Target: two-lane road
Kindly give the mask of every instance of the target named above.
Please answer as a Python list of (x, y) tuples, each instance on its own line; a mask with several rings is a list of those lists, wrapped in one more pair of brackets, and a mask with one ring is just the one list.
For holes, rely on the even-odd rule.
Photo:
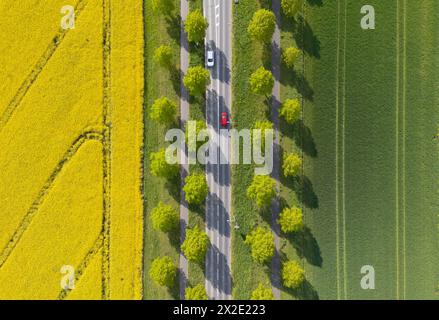
[(231, 113), (231, 87), (230, 83), (232, 23), (232, 0), (204, 0), (204, 14), (210, 24), (206, 36), (206, 48), (215, 52), (215, 65), (211, 68), (211, 84), (207, 91), (206, 112), (206, 120), (211, 139), (215, 144), (218, 156), (216, 163), (207, 163), (206, 168), (206, 174), (210, 192), (206, 202), (206, 230), (212, 245), (207, 255), (206, 262), (206, 290), (210, 299), (231, 299), (231, 257), (230, 224), (231, 198), (230, 167), (229, 162), (220, 164), (220, 156), (230, 161), (230, 140), (227, 131), (221, 133), (220, 116), (221, 112)]

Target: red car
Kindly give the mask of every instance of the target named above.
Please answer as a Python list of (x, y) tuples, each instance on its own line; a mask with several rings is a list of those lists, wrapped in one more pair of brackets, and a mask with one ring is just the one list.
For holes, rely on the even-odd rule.
[(220, 122), (222, 127), (227, 127), (227, 126), (229, 123), (228, 116), (227, 112), (222, 112), (221, 114), (221, 118)]

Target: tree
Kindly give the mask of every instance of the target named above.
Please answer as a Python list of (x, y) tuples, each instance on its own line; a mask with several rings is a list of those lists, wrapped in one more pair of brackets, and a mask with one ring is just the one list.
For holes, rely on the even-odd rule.
[(275, 250), (274, 238), (271, 231), (263, 227), (258, 227), (250, 232), (245, 239), (245, 243), (251, 247), (251, 254), (254, 260), (260, 263), (265, 263), (269, 261), (273, 257)]
[(305, 280), (305, 273), (302, 267), (295, 261), (288, 261), (284, 263), (282, 267), (281, 274), (284, 286), (288, 288), (295, 289), (299, 288), (303, 283)]
[(284, 50), (282, 55), (284, 64), (289, 68), (293, 68), (295, 63), (295, 62), (300, 55), (300, 50), (295, 47), (288, 47), (288, 48)]
[(185, 30), (188, 36), (188, 41), (198, 43), (202, 41), (205, 36), (205, 32), (209, 25), (206, 19), (202, 14), (201, 10), (197, 9), (189, 13), (186, 20), (185, 25)]
[(199, 284), (193, 287), (187, 287), (185, 290), (185, 299), (188, 300), (208, 300), (207, 295), (205, 287), (203, 284)]
[(294, 18), (300, 9), (302, 5), (302, 0), (282, 0), (281, 2), (281, 6), (284, 13), (287, 17)]
[(167, 45), (162, 45), (155, 50), (154, 55), (153, 57), (156, 63), (163, 67), (170, 68), (172, 64), (172, 62), (173, 56), (171, 47)]
[(149, 271), (149, 275), (153, 281), (162, 286), (171, 287), (175, 284), (174, 283), (177, 271), (177, 268), (170, 257), (165, 256), (163, 257), (159, 257), (153, 260)]
[(287, 123), (292, 124), (296, 122), (299, 118), (301, 113), (301, 107), (300, 103), (298, 99), (288, 99), (284, 101), (284, 102), (281, 106), (279, 114), (284, 118)]
[[(187, 145), (188, 143), (188, 150), (191, 151), (196, 151), (198, 148), (199, 144), (203, 144), (205, 142), (203, 141), (196, 141), (195, 146), (193, 143), (193, 137), (191, 137), (191, 141), (189, 141), (189, 126), (190, 125), (186, 124), (185, 129), (185, 140)], [(206, 122), (201, 120), (197, 120), (195, 124), (195, 138), (197, 138), (201, 130), (207, 129)]]
[(302, 230), (304, 226), (302, 209), (295, 207), (291, 208), (285, 208), (280, 214), (278, 222), (280, 225), (282, 232), (287, 233), (296, 232)]
[[(265, 149), (265, 136), (266, 130), (273, 129), (273, 123), (269, 121), (256, 121), (252, 129), (256, 129), (261, 130), (261, 134), (256, 136), (255, 142), (258, 141), (256, 142), (260, 143), (261, 149), (263, 152)], [(253, 132), (252, 130), (252, 134), (253, 136)]]
[(210, 76), (208, 70), (200, 66), (196, 66), (188, 68), (187, 73), (183, 80), (184, 84), (190, 93), (191, 95), (202, 94), (206, 91), (206, 87), (210, 82)]
[(159, 230), (163, 232), (169, 232), (177, 229), (179, 224), (179, 215), (175, 209), (170, 205), (166, 205), (160, 201), (159, 203), (151, 212), (150, 216), (153, 228), (156, 230)]
[(297, 155), (293, 153), (289, 153), (291, 154), (284, 156), (282, 167), (284, 176), (287, 177), (291, 177), (295, 176), (299, 173), (302, 163), (302, 162), (301, 158)]
[(251, 20), (247, 30), (250, 36), (254, 39), (258, 41), (265, 42), (269, 42), (271, 39), (275, 30), (275, 26), (276, 22), (274, 13), (266, 9), (260, 9), (255, 12)]
[(255, 72), (251, 74), (249, 81), (252, 92), (263, 95), (268, 96), (271, 94), (274, 84), (274, 79), (272, 73), (268, 70), (262, 67), (259, 67)]
[(185, 241), (183, 243), (181, 247), (182, 251), (188, 260), (199, 263), (203, 262), (210, 243), (209, 239), (205, 232), (203, 232), (197, 227), (191, 229), (187, 229)]
[(150, 114), (149, 114), (151, 119), (158, 122), (163, 124), (167, 124), (171, 123), (174, 119), (176, 112), (176, 108), (177, 110), (176, 104), (165, 97), (158, 98), (160, 99), (155, 100), (151, 107)]
[(274, 300), (274, 296), (271, 288), (266, 288), (261, 282), (256, 289), (252, 292), (251, 296), (251, 300)]
[(171, 179), (177, 175), (179, 171), (179, 166), (176, 164), (169, 164), (166, 160), (166, 149), (162, 149), (157, 152), (151, 152), (150, 157), (150, 169), (152, 174), (157, 177), (162, 177), (167, 179)]
[(174, 9), (174, 4), (173, 0), (152, 0), (152, 7), (154, 11), (164, 13), (162, 14), (167, 14), (169, 15)]
[(186, 177), (185, 182), (183, 189), (187, 203), (191, 205), (200, 205), (206, 199), (208, 192), (208, 186), (206, 180), (205, 175), (200, 173), (193, 173)]
[(267, 175), (255, 175), (251, 184), (247, 190), (247, 194), (250, 199), (254, 200), (259, 208), (261, 208), (269, 206), (272, 199), (276, 194), (275, 185), (275, 181)]

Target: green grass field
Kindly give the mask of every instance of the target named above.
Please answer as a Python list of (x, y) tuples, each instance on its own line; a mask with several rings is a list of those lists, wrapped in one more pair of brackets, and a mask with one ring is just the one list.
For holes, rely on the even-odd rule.
[[(317, 157), (306, 156), (305, 172), (313, 184), (313, 190), (318, 198), (318, 206), (307, 215), (308, 223), (318, 243), (322, 259), (322, 267), (308, 266), (307, 277), (316, 289), (320, 298), (371, 299), (436, 298), (438, 257), (437, 250), (438, 178), (437, 143), (432, 138), (439, 122), (437, 107), (439, 78), (434, 71), (438, 63), (437, 53), (438, 3), (434, 1), (368, 1), (376, 10), (376, 30), (364, 30), (360, 28), (361, 4), (355, 1), (344, 0), (320, 5), (308, 5), (306, 17), (318, 46), (318, 59), (307, 54), (305, 75), (314, 93), (313, 99), (305, 102), (305, 122), (312, 132), (317, 151)], [(363, 290), (360, 285), (360, 268), (365, 265), (373, 265), (376, 277), (375, 290)]]
[[(200, 120), (205, 121), (205, 98), (201, 96), (197, 97), (191, 97), (190, 104), (190, 111), (189, 115), (191, 120)], [(204, 273), (205, 265), (191, 262), (189, 262), (189, 268), (188, 272), (189, 276), (189, 285), (193, 286), (199, 284), (204, 284)], [(189, 227), (198, 226), (201, 230), (205, 230), (205, 206), (203, 205), (196, 208), (190, 208), (189, 217)], [(202, 43), (197, 45), (191, 44), (190, 47), (190, 66), (204, 66), (204, 44)], [(190, 1), (190, 11), (199, 9), (203, 13), (203, 0), (196, 0), (194, 1)], [(190, 172), (204, 172), (204, 166), (198, 164), (190, 165)]]

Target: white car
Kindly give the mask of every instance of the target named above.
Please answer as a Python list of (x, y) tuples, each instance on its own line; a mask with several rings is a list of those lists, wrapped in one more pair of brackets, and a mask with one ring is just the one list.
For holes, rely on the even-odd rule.
[(214, 65), (214, 51), (212, 50), (208, 50), (207, 53), (207, 67), (213, 67)]

